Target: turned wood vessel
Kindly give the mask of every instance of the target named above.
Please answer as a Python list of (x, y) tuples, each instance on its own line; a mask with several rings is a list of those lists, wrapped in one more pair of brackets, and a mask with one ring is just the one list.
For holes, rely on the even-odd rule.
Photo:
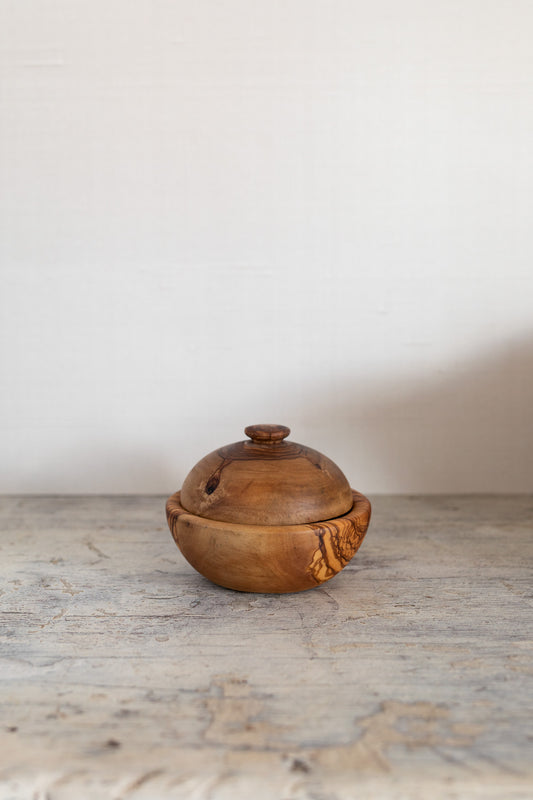
[(248, 440), (225, 446), (207, 455), (196, 464), (186, 478), (181, 491), (168, 498), (166, 509), (168, 524), (175, 541), (184, 556), (197, 571), (216, 584), (240, 591), (277, 593), (301, 591), (319, 585), (337, 574), (351, 559), (361, 544), (369, 524), (371, 509), (367, 498), (352, 489), (342, 471), (326, 456), (306, 446), (287, 440), (290, 429), (280, 425), (252, 425), (245, 429)]

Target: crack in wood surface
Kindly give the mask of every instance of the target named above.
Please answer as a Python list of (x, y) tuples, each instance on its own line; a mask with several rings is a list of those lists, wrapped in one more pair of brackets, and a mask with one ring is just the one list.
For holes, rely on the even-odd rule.
[[(250, 595), (216, 588), (191, 570), (161, 527), (164, 502), (161, 498), (83, 498), (72, 529), (72, 498), (7, 498), (4, 511), (2, 625), (0, 633), (0, 800), (51, 796), (50, 800), (118, 800), (123, 796), (143, 800), (270, 800), (274, 797), (295, 800), (353, 800), (349, 793), (356, 785), (359, 800), (404, 797), (414, 800), (531, 800), (533, 780), (529, 734), (533, 711), (531, 611), (526, 598), (531, 586), (532, 523), (528, 498), (376, 498), (374, 532), (356, 560), (328, 584), (299, 595)], [(100, 525), (107, 531), (106, 557), (96, 559), (87, 542)], [(50, 564), (50, 554), (61, 554), (61, 566)], [(44, 517), (48, 537), (37, 535)]]

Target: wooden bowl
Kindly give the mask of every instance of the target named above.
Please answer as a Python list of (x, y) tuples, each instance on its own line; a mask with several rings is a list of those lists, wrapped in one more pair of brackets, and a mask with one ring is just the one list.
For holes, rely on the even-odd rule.
[(342, 471), (323, 454), (299, 444), (285, 440), (290, 432), (287, 427), (276, 425), (255, 425), (244, 430), (252, 441), (238, 442), (215, 451), (204, 458), (189, 473), (181, 491), (170, 496), (166, 508), (168, 524), (175, 541), (184, 556), (195, 569), (214, 583), (232, 589), (251, 592), (293, 592), (312, 588), (332, 578), (349, 562), (361, 544), (369, 524), (371, 509), (367, 498), (351, 489)]

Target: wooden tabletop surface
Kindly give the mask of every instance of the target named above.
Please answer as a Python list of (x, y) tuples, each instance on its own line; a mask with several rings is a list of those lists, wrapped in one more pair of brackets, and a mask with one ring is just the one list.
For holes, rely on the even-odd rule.
[(0, 800), (166, 800), (366, 800), (372, 798), (410, 800), (533, 799), (533, 617), (532, 612), (533, 496), (373, 497), (374, 514), (366, 539), (350, 565), (330, 582), (304, 593), (285, 595), (243, 594), (215, 587), (191, 569), (174, 545), (164, 519), (164, 497), (0, 497), (1, 617), (0, 656)]

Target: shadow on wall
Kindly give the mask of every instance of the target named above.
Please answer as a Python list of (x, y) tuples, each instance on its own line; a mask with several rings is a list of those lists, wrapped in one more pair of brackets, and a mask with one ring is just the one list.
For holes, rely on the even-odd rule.
[[(96, 440), (91, 448), (73, 445), (68, 449), (59, 449), (54, 462), (48, 463), (45, 471), (39, 464), (34, 466), (27, 479), (27, 484), (18, 489), (16, 493), (46, 494), (70, 494), (74, 495), (107, 494), (123, 495), (144, 494), (164, 494), (168, 487), (175, 484), (175, 464), (161, 453), (157, 440), (154, 437), (154, 446), (149, 450), (134, 443), (130, 446), (114, 444), (112, 440)], [(68, 464), (68, 484), (65, 488), (65, 464)]]
[[(246, 419), (240, 419), (246, 397), (234, 414), (239, 417), (234, 439), (240, 438), (243, 425), (258, 422), (280, 422), (292, 426), (292, 437), (326, 453), (344, 469), (353, 487), (365, 493), (533, 492), (533, 338), (501, 347), (498, 353), (448, 364), (425, 379), (398, 375), (369, 380), (362, 376), (357, 380), (343, 373), (335, 387), (315, 379), (306, 387), (286, 385), (284, 392), (265, 399), (259, 410), (251, 405)], [(199, 431), (181, 430), (181, 452), (160, 450), (161, 443), (168, 445), (168, 435), (161, 440), (161, 429), (154, 431), (153, 445), (148, 452), (134, 442), (126, 448), (105, 441), (95, 442), (92, 452), (72, 446), (71, 456), (58, 453), (57, 464), (49, 464), (45, 476), (39, 468), (29, 483), (39, 474), (39, 491), (63, 491), (65, 458), (70, 463), (71, 492), (174, 493), (193, 464), (191, 450), (201, 457), (207, 450), (197, 450)], [(216, 433), (217, 424), (213, 419), (212, 448), (226, 444)]]
[[(366, 386), (353, 383), (347, 386), (341, 397), (334, 397), (321, 407), (315, 406), (312, 416), (301, 415), (305, 427), (319, 426), (329, 440), (334, 440), (339, 461), (349, 465), (354, 453), (361, 453), (353, 483), (361, 487), (385, 484), (384, 492), (533, 492), (533, 339), (502, 346), (498, 353), (470, 360), (457, 361), (430, 378), (411, 381), (404, 378), (384, 379)], [(321, 419), (331, 419), (331, 425), (320, 424)]]

